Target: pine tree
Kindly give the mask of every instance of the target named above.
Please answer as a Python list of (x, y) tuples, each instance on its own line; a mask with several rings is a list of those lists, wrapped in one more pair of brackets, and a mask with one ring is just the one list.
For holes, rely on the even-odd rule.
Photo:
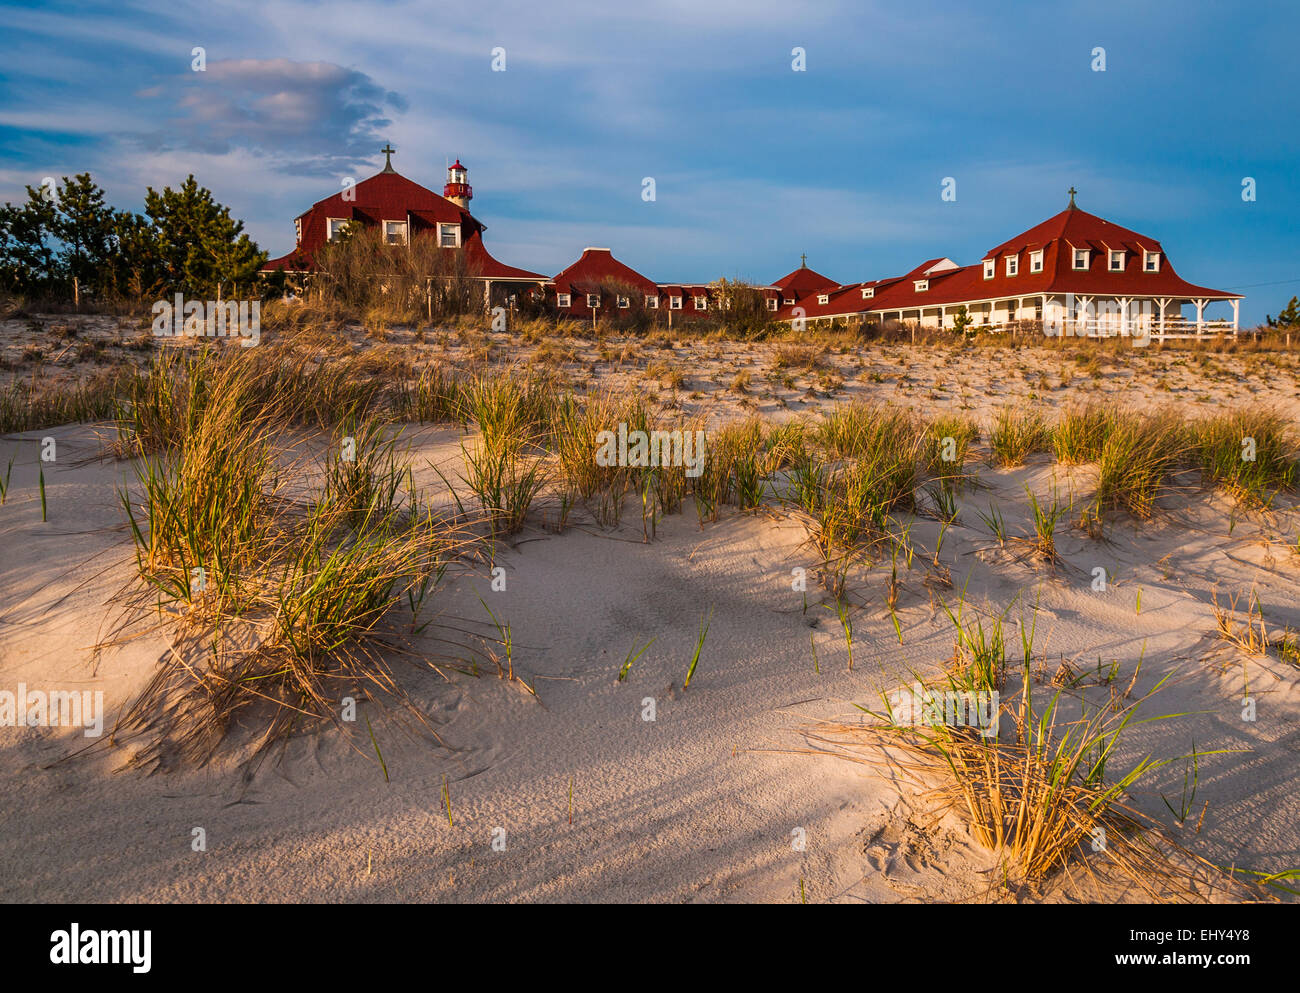
[(210, 191), (198, 185), (191, 174), (179, 190), (165, 187), (161, 193), (148, 189), (144, 206), (155, 232), (155, 245), (163, 278), (169, 288), (199, 296), (230, 295), (255, 284), (258, 270), (268, 257), (243, 232), (243, 222), (231, 218), (229, 209), (215, 201)]
[(71, 178), (64, 177), (57, 191), (50, 232), (61, 245), (57, 255), (61, 280), (72, 284), (74, 297), (78, 299), (83, 291), (99, 292), (113, 284), (112, 264), (116, 251), (115, 241), (116, 211), (105, 203), (105, 193), (92, 180), (87, 172)]
[(28, 202), (17, 206), (7, 202), (0, 209), (0, 288), (10, 293), (26, 295), (48, 292), (54, 289), (60, 278), (57, 254), (49, 243), (55, 221), (55, 210), (52, 202), (46, 199), (39, 190), (27, 186)]
[(1286, 328), (1300, 326), (1300, 301), (1297, 297), (1293, 296), (1286, 308), (1281, 311), (1275, 320), (1271, 315), (1266, 315), (1266, 322), (1269, 327)]

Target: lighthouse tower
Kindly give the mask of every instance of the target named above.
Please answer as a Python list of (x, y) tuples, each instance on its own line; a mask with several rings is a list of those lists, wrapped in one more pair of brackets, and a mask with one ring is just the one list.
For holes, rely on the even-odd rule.
[(455, 163), (447, 169), (448, 180), (444, 188), (443, 196), (463, 209), (467, 209), (469, 202), (472, 198), (472, 188), (467, 182), (467, 171), (465, 166), (457, 159)]

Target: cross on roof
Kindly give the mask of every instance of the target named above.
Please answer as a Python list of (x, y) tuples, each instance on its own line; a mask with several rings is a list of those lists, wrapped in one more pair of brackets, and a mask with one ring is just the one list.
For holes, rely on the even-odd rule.
[(395, 152), (395, 149), (391, 147), (391, 143), (387, 143), (381, 150), (386, 156), (386, 163), (383, 172), (394, 172), (394, 171), (391, 165), (391, 154)]
[(806, 252), (801, 255), (801, 268), (806, 268)]
[(1067, 191), (1070, 197), (1069, 208), (1076, 208), (1075, 200), (1075, 196), (1078, 192), (1073, 186)]

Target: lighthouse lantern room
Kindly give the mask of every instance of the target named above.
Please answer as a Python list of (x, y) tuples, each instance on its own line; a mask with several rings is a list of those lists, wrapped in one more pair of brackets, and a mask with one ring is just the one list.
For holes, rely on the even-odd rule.
[(467, 209), (469, 201), (473, 198), (472, 187), (468, 184), (466, 167), (457, 159), (453, 165), (449, 166), (447, 171), (448, 179), (444, 189), (443, 196), (463, 209)]

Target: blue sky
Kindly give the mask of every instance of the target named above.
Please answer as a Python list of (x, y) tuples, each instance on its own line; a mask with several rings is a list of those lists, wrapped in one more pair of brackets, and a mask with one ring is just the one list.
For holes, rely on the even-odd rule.
[[(1255, 324), (1300, 291), (1300, 128), (1300, 69), (1293, 53), (1300, 34), (1300, 7), (1291, 3), (1039, 2), (635, 2), (310, 3), (278, 1), (0, 4), (0, 200), (17, 200), (44, 176), (90, 171), (120, 207), (141, 210), (145, 185), (176, 185), (192, 171), (274, 256), (293, 247), (292, 219), (312, 203), (383, 166), (378, 147), (391, 140), (399, 172), (440, 191), (448, 157), (467, 163), (489, 248), (504, 262), (554, 274), (588, 245), (610, 246), (620, 259), (658, 280), (776, 279), (808, 254), (809, 265), (842, 282), (901, 274), (925, 258), (946, 254), (962, 264), (1061, 209), (1073, 184), (1081, 207), (1162, 241), (1173, 266), (1190, 281), (1246, 293), (1241, 320)], [(193, 47), (206, 49), (207, 71), (191, 71)], [(943, 178), (956, 179), (956, 202), (940, 199)], [(1257, 200), (1242, 201), (1242, 178), (1256, 180)], [(642, 179), (655, 178), (657, 199), (642, 200)], [(806, 71), (791, 70), (795, 46), (806, 51)], [(496, 47), (505, 48), (506, 71), (491, 71)], [(1105, 48), (1105, 72), (1092, 70), (1096, 47)]]

